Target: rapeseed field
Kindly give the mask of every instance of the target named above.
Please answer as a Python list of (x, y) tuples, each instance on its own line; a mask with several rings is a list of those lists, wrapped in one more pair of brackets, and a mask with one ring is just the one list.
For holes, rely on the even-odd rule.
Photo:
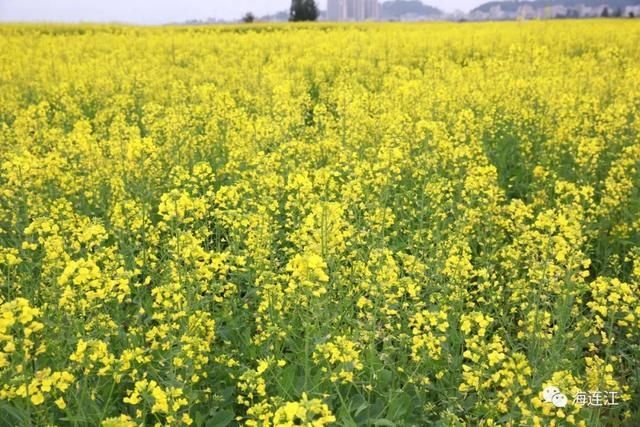
[(6, 25), (0, 26), (0, 424), (4, 426), (401, 426), (471, 426), (640, 425), (640, 21), (595, 20), (464, 24), (266, 25), (181, 27)]

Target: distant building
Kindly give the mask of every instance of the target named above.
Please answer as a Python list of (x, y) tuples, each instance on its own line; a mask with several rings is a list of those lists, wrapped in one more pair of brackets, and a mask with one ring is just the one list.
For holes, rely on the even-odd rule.
[(380, 5), (378, 0), (365, 0), (365, 15), (367, 20), (376, 20), (380, 19)]
[(640, 17), (640, 5), (636, 5), (638, 6), (626, 6), (623, 15), (628, 17), (629, 16)]
[(380, 7), (377, 0), (328, 0), (327, 17), (328, 21), (355, 21), (378, 20), (380, 17)]
[(346, 7), (346, 0), (328, 0), (327, 15), (327, 19), (330, 21), (342, 21), (347, 16)]
[(613, 10), (612, 8), (608, 7), (608, 5), (601, 5), (599, 6), (595, 6), (591, 7), (587, 6), (582, 7), (580, 11), (580, 16), (583, 17), (598, 17), (602, 16), (602, 14), (605, 8), (608, 10), (609, 14), (611, 14)]
[(545, 18), (550, 18), (563, 17), (570, 16), (570, 12), (568, 8), (562, 5), (555, 5), (550, 8), (550, 12), (548, 16), (545, 16)]
[(538, 11), (532, 6), (527, 4), (519, 7), (517, 12), (516, 14), (518, 18), (523, 19), (533, 19), (537, 17), (538, 17)]

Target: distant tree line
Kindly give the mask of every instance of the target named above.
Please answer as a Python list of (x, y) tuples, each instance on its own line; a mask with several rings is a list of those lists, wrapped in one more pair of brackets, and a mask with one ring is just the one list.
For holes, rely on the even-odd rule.
[[(315, 1), (316, 0), (292, 0), (291, 6), (289, 12), (289, 21), (316, 21), (319, 16), (319, 9)], [(256, 19), (255, 15), (251, 12), (247, 12), (242, 18), (242, 22), (247, 23), (253, 23)]]

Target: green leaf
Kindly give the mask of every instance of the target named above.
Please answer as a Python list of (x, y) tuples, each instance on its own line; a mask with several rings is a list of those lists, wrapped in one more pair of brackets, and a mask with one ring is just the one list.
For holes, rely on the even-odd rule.
[[(0, 419), (6, 425), (26, 425), (25, 420), (19, 410), (12, 406), (4, 403), (0, 404), (0, 413), (2, 416)], [(5, 417), (5, 415), (9, 415), (11, 417)]]
[(396, 426), (396, 424), (389, 420), (385, 418), (381, 418), (383, 419), (376, 419), (371, 421), (371, 424), (375, 426), (394, 427)]
[(350, 410), (355, 415), (353, 416), (357, 418), (363, 411), (369, 407), (369, 403), (367, 401), (364, 397), (360, 395), (355, 395), (351, 400), (349, 404)]
[(381, 369), (378, 373), (378, 382), (379, 386), (381, 389), (385, 388), (390, 385), (393, 379), (393, 374), (390, 370), (386, 369)]
[(406, 393), (401, 391), (393, 397), (389, 403), (389, 408), (387, 412), (387, 416), (392, 419), (397, 419), (401, 418), (410, 412), (412, 404), (412, 398)]
[(235, 413), (230, 410), (224, 410), (218, 412), (206, 421), (205, 426), (208, 427), (224, 427), (228, 425), (233, 421), (235, 417)]

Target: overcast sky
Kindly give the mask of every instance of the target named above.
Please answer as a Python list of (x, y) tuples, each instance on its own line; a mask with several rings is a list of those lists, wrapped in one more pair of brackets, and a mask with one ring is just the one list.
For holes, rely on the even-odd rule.
[[(122, 22), (148, 24), (158, 24), (170, 22), (179, 22), (191, 19), (205, 19), (210, 17), (221, 19), (236, 19), (242, 16), (245, 12), (250, 11), (259, 16), (287, 9), (291, 0), (0, 0), (0, 21), (54, 21), (75, 22), (80, 21), (103, 22)], [(480, 0), (423, 0), (423, 3), (432, 5), (447, 11), (458, 9), (466, 11), (484, 2)], [(317, 0), (321, 8), (325, 10), (327, 0)]]

